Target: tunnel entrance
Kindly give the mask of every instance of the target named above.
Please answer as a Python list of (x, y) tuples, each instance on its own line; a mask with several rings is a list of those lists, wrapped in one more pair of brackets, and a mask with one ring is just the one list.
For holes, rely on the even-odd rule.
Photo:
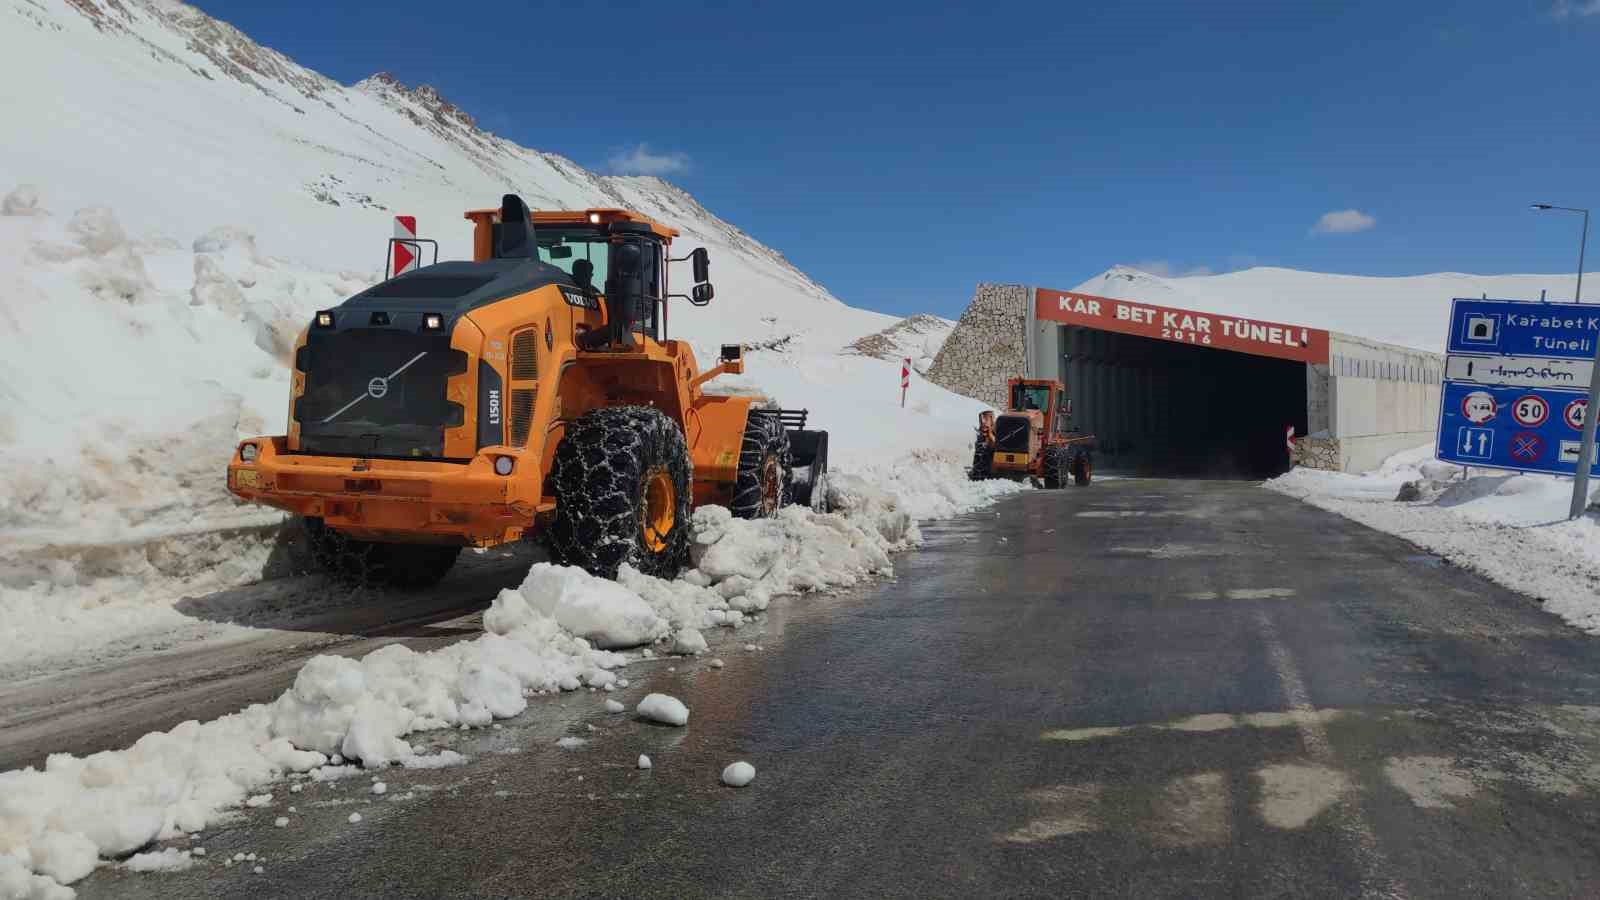
[(1155, 476), (1266, 478), (1288, 471), (1289, 462), (1285, 444), (1285, 426), (1294, 425), (1297, 435), (1308, 433), (1306, 363), (1297, 361), (1076, 326), (1060, 326), (1063, 377), (1074, 404), (1074, 426), (1099, 436), (1096, 464), (1100, 470)]

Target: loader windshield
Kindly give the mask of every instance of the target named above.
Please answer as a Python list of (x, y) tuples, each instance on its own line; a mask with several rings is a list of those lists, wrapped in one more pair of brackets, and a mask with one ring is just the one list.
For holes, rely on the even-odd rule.
[(606, 236), (597, 229), (581, 227), (540, 226), (537, 230), (539, 259), (561, 269), (570, 275), (574, 273), (574, 266), (579, 260), (587, 261), (592, 268), (592, 284), (597, 291), (603, 290), (608, 272), (609, 243)]
[(1042, 411), (1048, 410), (1051, 391), (1048, 386), (1019, 384), (1013, 388), (1011, 402), (1012, 410), (1023, 410), (1034, 409)]

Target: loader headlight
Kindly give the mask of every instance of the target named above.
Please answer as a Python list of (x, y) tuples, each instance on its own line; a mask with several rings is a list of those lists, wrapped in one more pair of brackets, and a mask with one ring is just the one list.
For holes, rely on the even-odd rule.
[(600, 224), (601, 220), (601, 214), (592, 212), (588, 214), (588, 219), (591, 224)]
[(255, 462), (259, 454), (259, 448), (257, 444), (248, 442), (242, 444), (239, 449), (239, 456), (242, 462), (249, 463)]
[(333, 314), (329, 311), (318, 311), (315, 316), (315, 323), (318, 328), (331, 328), (334, 324), (334, 319)]
[(494, 460), (494, 471), (501, 476), (507, 476), (511, 475), (514, 469), (515, 461), (512, 457), (506, 456), (497, 456)]
[(424, 330), (433, 331), (440, 331), (443, 327), (443, 322), (442, 315), (437, 313), (425, 313), (423, 317), (423, 326)]

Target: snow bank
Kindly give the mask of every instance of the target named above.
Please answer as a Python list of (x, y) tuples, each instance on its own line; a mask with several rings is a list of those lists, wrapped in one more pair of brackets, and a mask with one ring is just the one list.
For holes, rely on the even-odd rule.
[[(1021, 489), (1007, 482), (968, 482), (954, 454), (918, 454), (868, 475), (843, 472), (829, 482), (829, 498), (837, 513), (788, 507), (769, 520), (739, 520), (722, 507), (701, 507), (694, 513), (693, 568), (671, 582), (624, 567), (617, 582), (596, 579), (577, 569), (538, 563), (517, 590), (502, 590), (484, 614), (485, 635), (422, 654), (396, 643), (357, 659), (318, 655), (303, 666), (290, 689), (276, 699), (209, 722), (186, 721), (167, 732), (147, 734), (127, 749), (84, 756), (52, 755), (43, 768), (0, 773), (0, 856), (55, 884), (75, 881), (91, 871), (98, 857), (121, 857), (155, 841), (205, 829), (219, 813), (270, 795), (261, 789), (292, 772), (351, 774), (347, 759), (367, 767), (448, 765), (463, 761), (457, 753), (421, 758), (407, 738), (418, 731), (488, 724), (523, 713), (532, 694), (614, 686), (626, 656), (604, 648), (654, 643), (700, 653), (706, 644), (698, 629), (737, 625), (781, 595), (829, 589), (893, 571), (890, 554), (922, 541), (915, 514), (949, 515), (985, 504), (1000, 493)], [(672, 697), (653, 693), (638, 704), (638, 715), (676, 725), (686, 724), (689, 710)]]
[[(1573, 483), (1568, 479), (1471, 469), (1464, 478), (1461, 467), (1436, 462), (1430, 445), (1392, 456), (1379, 470), (1360, 476), (1300, 468), (1267, 483), (1267, 487), (1404, 539), (1453, 563), (1541, 601), (1546, 609), (1591, 634), (1600, 634), (1600, 518), (1592, 511), (1581, 519), (1567, 521)], [(1416, 491), (1417, 500), (1402, 502), (1395, 499), (1406, 484)]]

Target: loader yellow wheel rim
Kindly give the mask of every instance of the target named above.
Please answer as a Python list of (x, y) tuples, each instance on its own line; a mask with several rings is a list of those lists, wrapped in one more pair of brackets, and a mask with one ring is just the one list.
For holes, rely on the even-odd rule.
[(772, 515), (778, 510), (781, 504), (781, 489), (782, 485), (778, 460), (775, 455), (770, 455), (765, 458), (761, 471), (761, 511), (763, 515)]
[(646, 474), (641, 505), (641, 534), (643, 546), (651, 552), (658, 553), (667, 549), (668, 538), (676, 522), (676, 490), (672, 477), (665, 467), (658, 466)]

